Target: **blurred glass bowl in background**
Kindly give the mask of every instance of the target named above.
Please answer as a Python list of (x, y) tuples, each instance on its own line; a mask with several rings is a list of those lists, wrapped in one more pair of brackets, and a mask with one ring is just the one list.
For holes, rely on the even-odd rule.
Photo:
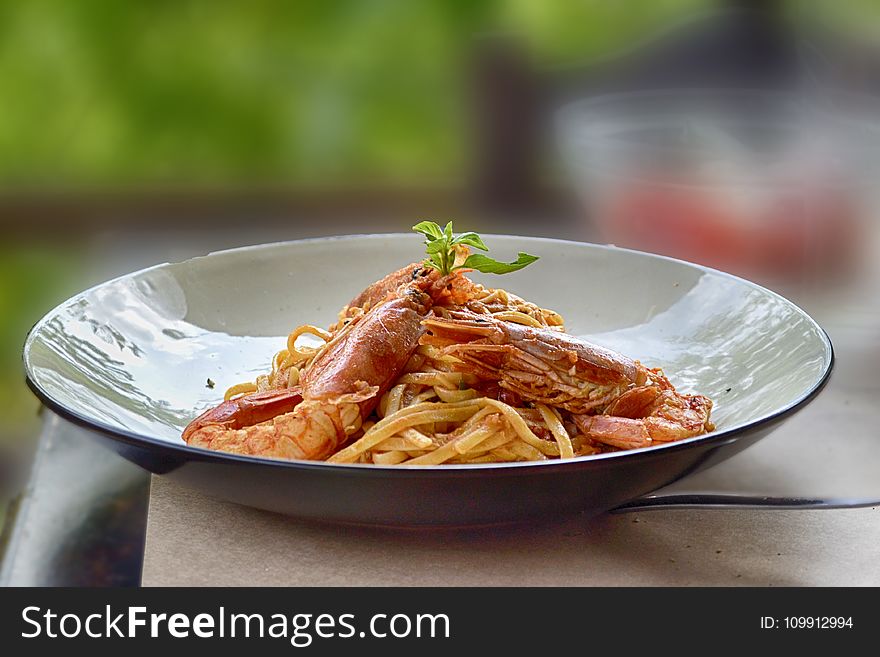
[(763, 280), (802, 276), (808, 272), (832, 275), (847, 273), (859, 255), (861, 221), (870, 213), (872, 179), (877, 171), (880, 126), (878, 106), (864, 97), (748, 91), (668, 91), (599, 96), (564, 106), (557, 116), (558, 139), (569, 173), (601, 238), (615, 244), (676, 257)]

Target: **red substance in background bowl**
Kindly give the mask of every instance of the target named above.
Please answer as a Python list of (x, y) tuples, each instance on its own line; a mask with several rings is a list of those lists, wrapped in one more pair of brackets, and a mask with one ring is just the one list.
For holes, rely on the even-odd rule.
[(606, 238), (615, 244), (675, 257), (731, 272), (744, 274), (795, 275), (817, 268), (829, 271), (844, 269), (852, 259), (858, 239), (857, 228), (858, 205), (846, 190), (828, 188), (780, 190), (749, 207), (725, 200), (738, 192), (645, 183), (630, 183), (612, 192), (601, 210), (602, 227)]

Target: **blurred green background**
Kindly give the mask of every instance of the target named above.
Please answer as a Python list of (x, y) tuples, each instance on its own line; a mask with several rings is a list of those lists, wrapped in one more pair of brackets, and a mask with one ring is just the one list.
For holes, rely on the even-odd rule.
[(591, 57), (627, 43), (671, 17), (708, 3), (703, 0), (667, 0), (633, 3), (602, 0), (422, 0), (253, 1), (236, 3), (201, 0), (119, 2), (115, 0), (6, 0), (0, 4), (0, 73), (5, 101), (0, 106), (0, 180), (5, 186), (155, 184), (192, 185), (282, 181), (287, 184), (323, 184), (339, 180), (456, 178), (465, 158), (462, 70), (474, 35), (499, 30), (518, 32), (531, 44), (538, 58), (554, 62)]
[(4, 421), (7, 431), (0, 430), (0, 440), (17, 433), (23, 426), (34, 424), (37, 403), (24, 384), (21, 369), (21, 349), (26, 331), (52, 303), (59, 301), (62, 295), (76, 291), (71, 284), (82, 264), (77, 254), (68, 253), (56, 246), (33, 246), (5, 244), (0, 248), (0, 396), (5, 402), (6, 412)]

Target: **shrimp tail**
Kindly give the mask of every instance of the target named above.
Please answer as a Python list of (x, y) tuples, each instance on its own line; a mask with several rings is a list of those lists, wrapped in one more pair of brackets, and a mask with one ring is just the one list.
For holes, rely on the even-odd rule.
[(234, 430), (263, 422), (281, 414), (292, 411), (302, 400), (301, 388), (278, 389), (246, 395), (226, 401), (215, 407), (206, 411), (189, 423), (182, 433), (183, 441), (189, 442), (195, 433), (206, 427), (211, 426)]

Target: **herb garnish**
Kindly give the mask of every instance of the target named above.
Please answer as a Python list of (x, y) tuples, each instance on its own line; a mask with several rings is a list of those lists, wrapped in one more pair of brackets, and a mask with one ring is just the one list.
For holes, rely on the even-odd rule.
[(460, 264), (456, 265), (456, 246), (464, 245), (488, 252), (488, 248), (476, 232), (467, 232), (454, 236), (451, 220), (442, 230), (437, 223), (430, 221), (423, 221), (413, 226), (413, 230), (424, 235), (428, 258), (424, 262), (425, 266), (436, 269), (443, 275), (447, 275), (458, 269), (471, 269), (484, 273), (504, 274), (519, 270), (540, 258), (520, 251), (516, 260), (508, 263), (497, 261), (483, 254), (471, 254)]

